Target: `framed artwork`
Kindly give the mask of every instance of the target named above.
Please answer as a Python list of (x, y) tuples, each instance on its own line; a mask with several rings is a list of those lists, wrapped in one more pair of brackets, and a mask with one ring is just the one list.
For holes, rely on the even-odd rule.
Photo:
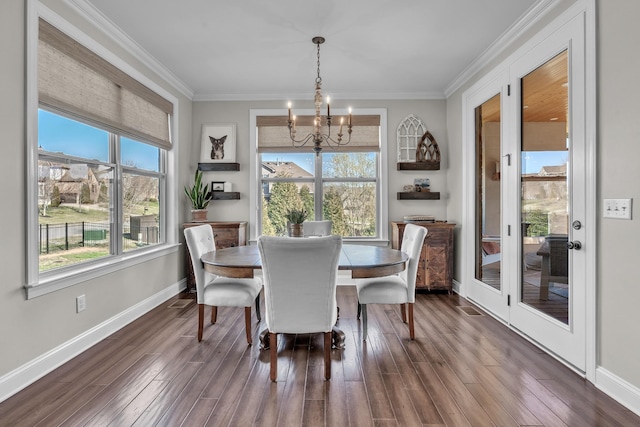
[(211, 191), (216, 192), (221, 192), (225, 191), (224, 186), (224, 182), (212, 181), (211, 184)]
[(430, 179), (428, 178), (415, 178), (414, 181), (415, 191), (420, 192), (429, 192), (430, 190)]
[(225, 162), (223, 163), (236, 162), (236, 123), (222, 123), (220, 124), (202, 124), (201, 148), (200, 163)]

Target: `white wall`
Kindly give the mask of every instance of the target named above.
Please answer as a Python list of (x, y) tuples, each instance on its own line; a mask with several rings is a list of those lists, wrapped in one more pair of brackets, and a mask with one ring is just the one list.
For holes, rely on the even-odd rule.
[[(446, 204), (450, 196), (447, 190), (447, 170), (449, 163), (449, 154), (446, 129), (446, 104), (444, 100), (378, 101), (351, 100), (349, 104), (355, 108), (386, 108), (388, 121), (388, 161), (386, 165), (389, 175), (389, 220), (402, 220), (404, 215), (419, 214), (432, 214), (439, 219), (447, 219)], [(249, 220), (249, 173), (249, 109), (282, 109), (285, 114), (286, 100), (280, 101), (195, 102), (193, 108), (193, 142), (199, 144), (202, 123), (237, 123), (237, 160), (240, 164), (240, 172), (206, 172), (207, 180), (228, 181), (233, 183), (235, 191), (241, 191), (241, 199), (233, 201), (212, 201), (209, 206), (209, 220)], [(413, 114), (422, 119), (435, 138), (441, 150), (442, 158), (440, 171), (396, 171), (397, 155), (397, 126), (408, 114)], [(396, 193), (402, 190), (403, 185), (413, 182), (413, 178), (426, 177), (430, 178), (432, 191), (441, 191), (441, 200), (396, 201)], [(190, 174), (195, 170), (199, 153), (196, 149), (190, 155)], [(302, 102), (295, 102), (299, 109), (312, 108), (311, 101), (306, 105)], [(348, 107), (332, 101), (332, 109)]]
[[(0, 124), (3, 140), (0, 161), (0, 191), (3, 201), (0, 211), (0, 254), (2, 277), (0, 281), (0, 383), (10, 373), (59, 346), (80, 335), (146, 299), (178, 284), (183, 277), (183, 252), (181, 251), (27, 301), (24, 289), (26, 281), (26, 223), (25, 200), (26, 188), (25, 81), (25, 0), (3, 0), (0, 13), (0, 51), (3, 57), (0, 67), (0, 92), (3, 98), (0, 104)], [(117, 47), (100, 32), (96, 31), (78, 15), (69, 11), (64, 0), (46, 1), (49, 7), (83, 30), (179, 99), (179, 142), (189, 140), (191, 132), (191, 103), (136, 60)], [(86, 294), (87, 310), (79, 314), (75, 313), (75, 297), (82, 294)], [(187, 182), (188, 155), (183, 155), (185, 174), (180, 181)]]
[(600, 364), (609, 371), (640, 388), (640, 311), (637, 306), (640, 299), (640, 288), (638, 280), (638, 261), (640, 257), (640, 153), (640, 106), (638, 101), (640, 97), (640, 56), (635, 45), (640, 39), (640, 28), (636, 20), (640, 13), (640, 2), (621, 0), (601, 0), (597, 2), (598, 14), (598, 138), (598, 187), (600, 209), (603, 198), (633, 198), (635, 212), (631, 221), (604, 219), (600, 210), (598, 224), (598, 327)]

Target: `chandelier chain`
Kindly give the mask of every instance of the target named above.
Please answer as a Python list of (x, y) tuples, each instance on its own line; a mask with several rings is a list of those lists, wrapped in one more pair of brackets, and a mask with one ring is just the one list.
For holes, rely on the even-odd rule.
[(320, 43), (317, 43), (317, 74), (316, 83), (321, 83), (322, 81), (322, 79), (320, 75)]

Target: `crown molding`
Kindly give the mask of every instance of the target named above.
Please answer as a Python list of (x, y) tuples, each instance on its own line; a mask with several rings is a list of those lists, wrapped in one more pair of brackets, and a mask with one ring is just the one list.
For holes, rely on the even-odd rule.
[(555, 0), (539, 0), (524, 13), (519, 20), (514, 23), (472, 62), (446, 87), (444, 93), (447, 98), (460, 88), (478, 72), (493, 60), (519, 37), (547, 14), (554, 7)]
[(126, 51), (137, 59), (172, 86), (178, 91), (192, 101), (194, 97), (194, 91), (185, 83), (181, 80), (159, 61), (144, 49), (134, 40), (91, 4), (84, 0), (65, 0), (65, 2)]
[[(226, 101), (271, 101), (294, 100), (313, 100), (312, 92), (306, 93), (275, 93), (253, 94), (236, 94), (232, 93), (224, 94), (213, 94), (199, 93), (194, 95), (192, 99), (195, 102)], [(360, 100), (442, 100), (446, 99), (444, 92), (410, 92), (402, 93), (398, 93), (332, 93), (332, 99), (337, 100), (347, 100), (351, 101)]]

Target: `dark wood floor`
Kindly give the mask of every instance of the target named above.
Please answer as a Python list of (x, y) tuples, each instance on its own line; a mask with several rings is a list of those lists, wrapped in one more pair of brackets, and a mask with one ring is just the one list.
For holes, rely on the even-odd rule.
[[(640, 426), (640, 418), (487, 315), (473, 309), (465, 299), (444, 294), (418, 294), (416, 308), (416, 340), (412, 342), (395, 306), (370, 306), (369, 341), (362, 344), (359, 323), (355, 318), (356, 296), (353, 287), (339, 287), (340, 326), (346, 334), (346, 350), (332, 350), (332, 380), (323, 381), (322, 336), (290, 336), (279, 340), (278, 383), (269, 382), (268, 352), (260, 350), (258, 345), (246, 346), (242, 309), (221, 308), (216, 325), (206, 325), (203, 343), (196, 340), (196, 308), (193, 300), (170, 300), (1, 404), (0, 426), (212, 426), (216, 425), (317, 426), (517, 426)], [(253, 329), (254, 343), (263, 325), (256, 321)], [(185, 308), (168, 308), (175, 301), (188, 303)]]

